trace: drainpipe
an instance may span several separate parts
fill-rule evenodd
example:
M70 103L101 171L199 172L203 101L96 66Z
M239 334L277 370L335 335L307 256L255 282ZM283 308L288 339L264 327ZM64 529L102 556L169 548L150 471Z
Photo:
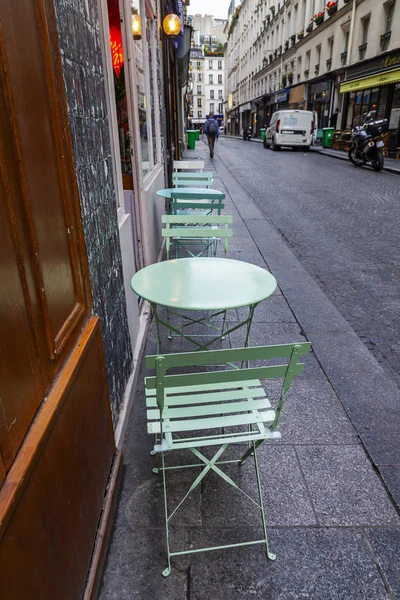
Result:
M354 31L356 12L356 1L358 0L353 0L352 10L351 21L349 39L349 44L347 58L346 62L346 66L349 66L351 58L353 42L354 35Z

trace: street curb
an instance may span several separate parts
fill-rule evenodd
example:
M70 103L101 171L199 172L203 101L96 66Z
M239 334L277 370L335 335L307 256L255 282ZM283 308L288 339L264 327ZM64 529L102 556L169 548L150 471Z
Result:
M327 157L332 158L343 161L350 162L347 156L343 156L330 154L321 149L317 147L310 148L310 152L314 152ZM393 174L400 175L400 169L395 169L389 166L384 166L383 171L389 172ZM242 140L242 137L238 136L230 136L224 135L224 139L235 139ZM254 142L262 144L262 141L259 139L255 139L251 138L250 142Z

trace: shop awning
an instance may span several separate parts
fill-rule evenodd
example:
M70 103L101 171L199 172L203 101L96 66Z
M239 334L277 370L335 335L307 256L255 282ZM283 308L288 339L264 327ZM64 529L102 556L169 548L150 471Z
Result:
M340 86L340 92L343 93L371 88L389 84L400 81L400 68L390 71L388 71L378 74L360 78L346 82L342 83Z

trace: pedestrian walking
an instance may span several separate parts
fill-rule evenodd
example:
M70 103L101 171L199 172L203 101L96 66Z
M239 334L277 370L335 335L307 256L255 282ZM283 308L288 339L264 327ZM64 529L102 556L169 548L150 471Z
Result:
M332 114L329 120L330 121L330 125L331 127L336 129L337 127L337 122L338 118L339 110L340 109L336 108L335 112Z
M219 135L219 127L217 121L213 117L214 113L210 112L205 124L204 130L207 137L210 153L210 158L213 158L214 154L214 148L216 139L218 139Z

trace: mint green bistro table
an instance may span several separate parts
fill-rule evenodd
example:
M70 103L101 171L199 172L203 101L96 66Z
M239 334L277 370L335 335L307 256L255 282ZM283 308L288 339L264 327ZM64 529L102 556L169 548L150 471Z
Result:
M165 198L166 202L166 212L171 213L171 204L173 201L172 194L178 194L183 203L192 201L207 204L207 210L211 211L210 205L214 203L216 204L215 210L218 210L218 215L220 213L221 203L225 198L225 194L221 191L210 188L192 187L194 188L186 187L177 187L173 188L168 188L159 190L155 193L160 197Z
M136 273L131 280L131 287L137 295L149 301L153 309L156 321L159 349L161 345L161 327L165 327L169 332L169 340L174 332L195 345L197 349L204 350L216 341L225 337L230 333L242 327L247 326L245 346L248 345L250 330L255 308L260 302L273 294L277 285L275 277L265 270L249 263L224 258L208 257L195 257L178 259L156 263L144 268ZM249 307L248 317L226 330L226 310L248 306ZM219 334L196 336L186 334L187 328L199 323L215 331ZM206 316L196 319L177 311L187 311L212 312ZM174 315L185 319L180 326L171 325L170 315ZM222 326L215 326L209 321L221 315L223 316ZM160 315L159 307L167 307L166 322ZM198 342L195 338L212 338L206 343Z
M189 195L195 199L217 199L215 198L225 199L225 194L221 191L210 188L206 188L196 187L192 188L186 187L181 188L177 187L178 188L168 188L159 190L155 193L159 196L170 200L172 192L176 193L179 192Z

